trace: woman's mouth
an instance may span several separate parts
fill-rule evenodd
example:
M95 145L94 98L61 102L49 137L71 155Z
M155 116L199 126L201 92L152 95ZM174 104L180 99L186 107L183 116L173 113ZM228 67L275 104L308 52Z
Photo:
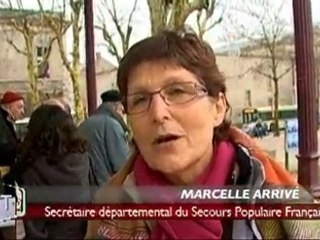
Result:
M163 144L166 143L170 143L175 141L181 138L181 136L176 135L172 134L169 134L160 136L159 137L155 139L153 143L157 145Z

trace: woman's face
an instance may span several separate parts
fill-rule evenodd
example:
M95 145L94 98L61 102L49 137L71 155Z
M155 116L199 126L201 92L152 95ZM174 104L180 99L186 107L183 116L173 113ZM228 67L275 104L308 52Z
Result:
M226 106L225 96L221 93L218 98L214 99L208 96L205 91L198 90L198 97L194 96L193 100L183 103L167 105L163 98L158 94L154 94L148 109L138 114L129 114L128 118L131 125L135 141L142 155L150 168L160 171L166 174L174 174L184 170L191 166L212 152L213 128L221 124L225 116ZM192 86L197 83L200 84L195 75L182 67L178 67L167 64L148 62L140 65L133 71L129 78L128 89L128 96L138 93L144 94L157 91L165 87L175 85L179 86L168 91L171 95L180 90L179 85L183 85L190 81ZM147 100L135 98L135 105ZM129 97L127 102L129 111Z

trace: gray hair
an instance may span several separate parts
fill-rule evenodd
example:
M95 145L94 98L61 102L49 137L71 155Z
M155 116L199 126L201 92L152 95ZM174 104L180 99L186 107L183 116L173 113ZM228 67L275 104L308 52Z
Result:
M43 102L42 104L45 105L53 105L61 107L61 108L67 112L70 112L70 110L66 105L66 104L59 99L55 98L50 98L52 99L49 99Z

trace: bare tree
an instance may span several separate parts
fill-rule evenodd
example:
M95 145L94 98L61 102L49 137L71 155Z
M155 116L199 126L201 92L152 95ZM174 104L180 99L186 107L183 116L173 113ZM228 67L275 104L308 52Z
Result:
M38 89L38 79L49 77L48 72L48 61L53 44L56 39L50 32L47 25L43 21L43 14L38 10L26 10L23 5L21 0L9 0L7 1L1 1L1 7L6 8L10 12L8 15L1 17L3 31L5 38L9 45L13 47L17 52L26 58L26 66L28 73L28 77L31 99L32 108L34 108L40 104L40 97ZM15 38L17 33L23 36L24 43L23 47L17 45ZM37 57L37 52L41 51L41 57ZM45 38L45 42L40 42ZM42 44L41 47L36 44Z
M249 17L248 21L252 22L252 26L256 26L256 28L248 29L248 26L240 25L235 26L242 39L246 39L251 45L245 50L247 52L242 51L242 54L246 54L251 56L261 57L262 61L259 65L252 70L264 77L273 82L273 102L274 134L279 137L279 115L278 111L279 107L279 82L292 68L291 64L284 70L280 69L281 64L290 60L290 52L283 41L285 33L285 29L288 25L285 20L281 18L281 11L283 7L283 1L278 8L271 7L270 2L264 0L263 4L259 4L259 7L250 5L243 4L242 8L236 8L237 11Z
M209 5L206 9L199 10L197 14L197 27L199 38L202 39L204 38L204 34L217 25L221 23L223 19L224 11L222 11L221 15L217 19L210 23L209 21L211 20L215 12L215 11L219 4L218 0L212 0Z
M150 12L151 29L152 35L164 29L178 30L185 26L185 22L189 15L195 11L198 11L197 20L197 26L200 38L203 38L204 34L222 21L222 15L212 23L210 21L218 4L216 0L211 1L203 0L197 0L193 1L185 0L148 0L148 4ZM98 17L98 23L96 24L96 28L101 30L106 44L105 44L110 54L114 56L117 60L119 62L124 54L128 51L132 34L133 17L137 9L137 0L135 0L127 17L125 17L119 13L120 11L116 4L116 0L100 0L100 5ZM121 47L119 48L116 42L117 37L120 37ZM111 18L111 25L106 16L105 11ZM115 26L115 33L110 29Z
M62 2L64 3L60 7L60 15L45 14L44 19L49 28L51 29L55 36L57 40L58 45L60 54L64 65L69 74L73 87L74 98L75 116L76 120L79 122L83 120L85 116L85 114L82 101L80 85L81 78L80 71L81 73L80 56L80 35L82 24L83 0L70 0ZM73 28L72 29L73 42L71 54L73 59L70 62L68 56L69 55L66 49L64 38L65 34L69 27ZM45 11L41 0L37 0L40 8L44 13ZM71 10L70 20L66 20L68 19L67 11L66 10L68 5Z
M148 4L150 13L151 27L151 33L155 34L164 29L178 30L183 28L186 20L190 14L196 11L200 11L203 9L209 9L210 1L206 0L196 0L192 1L186 0L147 0Z
M116 4L115 5L115 0L111 0L111 5L109 0L101 0L101 5L99 8L98 21L99 23L94 27L101 30L108 50L110 54L116 58L118 63L119 63L122 57L128 50L130 45L130 41L132 34L132 21L134 14L137 9L137 0L134 0L133 6L126 21L123 16L119 15ZM105 11L110 15L112 21L112 25L116 28L116 34L120 37L121 45L121 49L119 49L117 43L116 43L114 34L111 32L109 23L106 17Z

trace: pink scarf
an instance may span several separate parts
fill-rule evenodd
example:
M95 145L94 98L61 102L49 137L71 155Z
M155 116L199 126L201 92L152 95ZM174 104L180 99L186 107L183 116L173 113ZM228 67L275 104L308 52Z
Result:
M223 231L220 220L158 220L156 225L152 230L151 235L151 239L221 239ZM230 142L220 142L215 149L215 153L212 158L212 162L208 168L195 182L194 186L212 186L221 187L226 185L232 171L234 164L235 149ZM137 186L161 186L172 185L165 177L149 168L141 156L136 160L133 171Z

